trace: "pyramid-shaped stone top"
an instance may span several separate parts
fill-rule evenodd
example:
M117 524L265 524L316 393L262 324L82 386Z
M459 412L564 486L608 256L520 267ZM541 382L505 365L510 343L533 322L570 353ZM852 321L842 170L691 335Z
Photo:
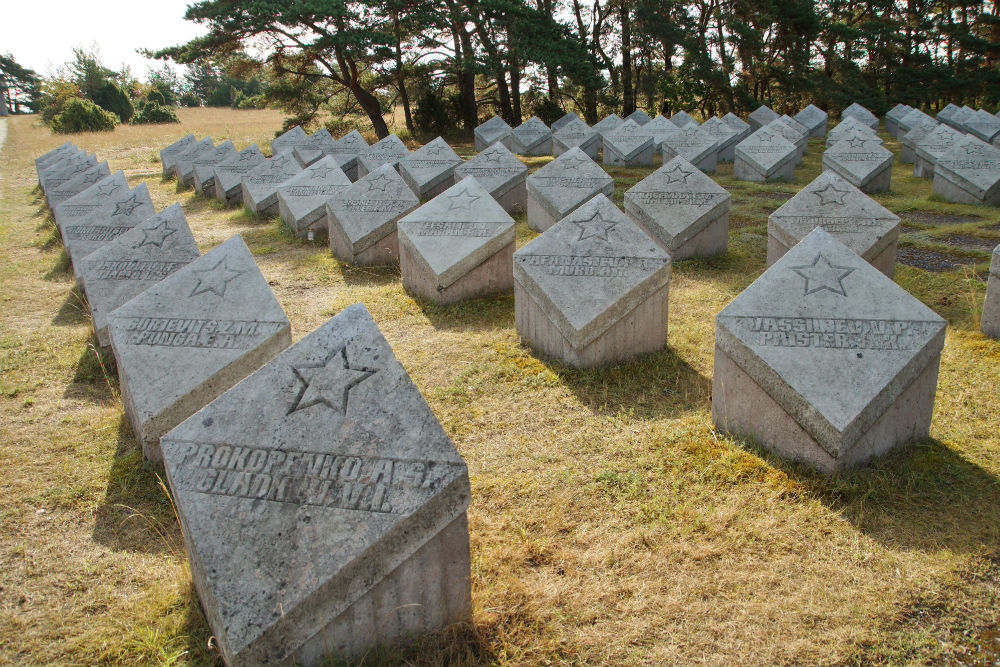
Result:
M609 195L613 192L614 180L601 167L579 148L574 147L536 171L527 177L527 185L528 191L553 220L558 221L582 203L599 192Z
M731 112L729 112L720 119L727 124L740 132L744 132L750 129L750 124L743 120Z
M721 148L730 142L736 140L742 131L727 123L721 118L714 116L702 123L700 127L705 131L715 137Z
M775 122L783 124L798 133L801 137L806 138L809 136L809 128L786 114L780 116Z
M577 118L562 124L558 130L554 130L553 138L561 143L564 147L574 147L583 145L592 140L597 136L597 132L583 121Z
M789 160L796 158L796 147L779 134L766 128L761 128L739 143L735 149L736 155L754 166L767 177L777 171Z
M700 125L698 121L687 112L683 110L681 110L669 118L670 122L678 127L682 128L689 125Z
M325 623L339 616L466 510L471 496L466 465L363 305L349 306L178 426L163 438L164 464L192 562L192 574L210 625L228 664L291 664L293 650L323 631Z
M956 111L953 117L953 121L964 130L968 130L967 124L973 117L974 119L975 111L966 105Z
M962 108L952 103L949 103L937 113L937 118L939 121L951 124L953 121L954 115Z
M658 149L666 138L680 131L681 127L676 124L662 115L658 115L648 123L642 126L643 132L652 136L654 144L654 149ZM697 123L690 126L696 127Z
M828 146L836 141L857 138L861 138L875 141L882 142L881 138L870 128L855 118L847 118L829 131L826 141Z
M501 140L510 134L511 129L510 125L499 116L495 115L488 120L475 128L474 133L484 142L489 145Z
M855 138L833 142L823 155L823 167L836 170L843 177L861 187L873 177L881 172L892 163L894 157L893 153L884 147L879 140Z
M310 165L318 161L323 157L331 154L335 145L335 140L326 128L323 128L310 135L305 139L294 146L292 150L295 157L301 165L306 166Z
M842 111L841 116L843 119L850 118L854 118L873 129L878 129L879 119L870 110L856 102L850 105Z
M162 280L200 256L200 252L179 203L175 203L162 211L144 220L85 258L81 271L95 331L102 346L110 343L106 330L110 313L152 285Z
M993 200L1000 189L1000 149L971 136L967 136L958 140L953 147L945 152L936 160L935 173L958 185L980 200Z
M548 316L554 325L575 349L581 349L604 333L653 293L668 283L671 263L669 255L633 221L603 195L597 195L514 253L514 278Z
M346 172L353 171L357 163L357 158L360 152L368 147L368 143L357 130L353 130L335 142L330 154L334 156L339 166Z
M36 175L40 175L41 171L47 166L59 160L64 156L73 153L79 149L71 141L67 141L35 158L35 163Z
M584 122L575 112L569 112L553 123L551 126L552 133L556 132L570 122Z
M763 105L759 107L748 116L752 124L755 123L761 127L777 119L780 116L776 112L766 105Z
M650 116L642 109L637 109L627 116L625 120L630 120L641 126L645 125L647 123L651 120Z
M845 449L870 428L938 354L943 345L946 321L821 228L817 228L775 263L719 313L716 319L716 344L791 415L834 459L845 454Z
M902 145L913 149L919 141L925 137L932 129L938 125L937 121L932 119L917 123L902 136L901 141Z
M249 195L255 207L265 207L275 200L278 186L287 181L302 171L302 167L294 157L290 150L278 154L250 170L242 179L243 188Z
M511 131L511 136L519 153L520 152L529 150L548 139L552 136L551 130L537 116L533 116Z
M980 109L964 123L971 133L978 138L986 142L991 142L1000 132L1000 118Z
M309 138L307 134L301 126L297 125L270 141L272 156L276 156L282 153L291 152L294 150L295 146L305 142Z
M92 185L74 196L56 205L53 210L53 215L61 232L68 226L86 218L97 210L111 197L128 191L129 187L123 171L118 171L97 181Z
M81 150L50 166L44 168L39 180L43 191L56 188L80 174L97 163L96 156Z
M527 172L527 166L516 156L502 144L495 143L471 158L455 169L455 179L459 180L470 176L475 178L491 193L504 192L517 182L523 180Z
M594 125L593 128L599 134L603 136L612 131L621 125L623 121L617 114L612 113Z
M697 125L689 125L666 137L662 143L678 155L695 164L711 153L719 150L719 144L714 135Z
M824 111L813 104L809 105L797 113L793 118L811 131L827 123L828 119L828 114Z
M797 147L804 144L807 140L807 136L795 128L782 122L781 117L764 126L763 128L781 136L789 142Z
M668 162L625 192L626 211L642 222L645 229L654 234L664 247L677 249L698 234L730 207L731 197L729 192L682 157L678 156Z
M396 229L396 221L404 214L419 205L420 200L391 165L384 165L360 179L326 202L328 215L335 217L339 227L356 252L361 252L390 234Z
M447 288L515 240L515 222L475 178L467 177L398 221L399 242L409 249L413 258L433 273L441 289Z
M97 164L91 165L68 180L58 185L52 185L45 193L45 197L50 208L79 194L100 180L110 175L110 171L107 160Z
M442 137L437 137L399 161L399 172L415 191L424 190L434 187L453 174L454 168L462 164L462 159Z
M160 150L161 163L164 170L172 169L174 162L174 157L185 150L197 141L194 134L189 134L181 138Z
M631 159L651 146L653 142L652 136L632 120L626 120L616 128L603 135L605 149L612 148L619 153L624 160Z
M80 278L79 266L80 260L130 229L143 220L156 213L146 183L142 182L132 190L125 188L104 199L94 211L84 218L71 222L63 227L63 237L65 248L74 264L74 273Z
M902 118L898 122L900 129L905 132L921 124L936 124L937 122L934 118L919 109L913 109Z
M283 208L283 213L287 213L292 219L286 221L298 231L310 225L323 215L326 201L342 192L351 185L351 181L340 168L334 156L325 156L279 186L278 192Z
M233 144L230 140L226 140L213 148L202 153L192 160L192 164L196 185L203 184L214 178L214 170L216 166L238 154Z
M897 122L913 110L913 107L902 103L898 103L890 110L885 115L886 118Z
M929 131L915 146L915 153L932 164L954 146L963 136L961 132L946 124L940 124Z
M819 225L853 251L870 261L874 259L898 237L900 218L836 173L832 171L825 171L770 215L768 232L779 240L786 247L791 248L804 238Z
M206 136L202 140L190 145L184 150L176 154L173 159L173 171L182 178L185 174L190 172L190 164L193 159L205 152L214 148L215 144L211 137Z
M224 194L240 185L243 176L266 160L256 143L251 145L226 159L215 166L213 170L216 180L216 185Z
M364 165L366 172L372 172L382 165L389 165L396 167L402 158L410 155L410 151L396 134L391 134L359 152L357 158L360 164Z

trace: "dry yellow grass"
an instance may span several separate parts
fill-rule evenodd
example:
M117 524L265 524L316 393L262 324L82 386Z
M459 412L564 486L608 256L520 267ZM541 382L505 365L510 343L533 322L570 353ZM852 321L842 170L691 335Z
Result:
M475 624L369 655L369 662L532 664L985 664L1000 601L1000 344L975 332L984 285L972 271L933 274L901 265L898 281L950 320L930 441L914 444L851 474L826 479L713 431L710 418L713 315L763 270L766 213L818 173L821 148L815 143L793 184L755 186L734 181L728 166L716 178L735 193L730 254L724 258L677 263L671 285L669 349L618 368L581 372L536 357L517 340L510 295L441 308L411 299L400 286L397 270L352 268L333 259L324 245L296 240L276 221L257 221L160 180L157 150L188 131L264 146L282 120L276 111L181 110L182 126L121 127L113 133L74 136L75 141L126 172L132 185L145 180L158 208L179 200L204 250L242 232L300 338L346 305L363 300L468 463L474 488L470 520ZM16 117L0 156L0 462L0 664L200 664L219 662L191 587L182 542L157 467L145 466L121 413L113 362L94 353L90 323L34 184L33 158L63 141L28 117ZM989 238L1000 211L930 201L930 182L912 178L897 164L893 192L878 199L896 211L913 209L984 216L961 229ZM935 248L938 227L909 226L904 240L915 247ZM615 169L616 199L648 170ZM518 244L534 236L519 220Z

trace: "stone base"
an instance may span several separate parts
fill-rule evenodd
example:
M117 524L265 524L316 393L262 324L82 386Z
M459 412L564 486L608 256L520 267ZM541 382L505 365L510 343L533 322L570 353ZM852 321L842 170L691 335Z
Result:
M603 163L607 165L633 167L640 166L651 166L654 149L654 145L651 145L631 158L626 159L619 153L612 148L605 144L603 152Z
M430 187L423 193L414 191L422 201L427 201L439 195L449 188L456 184L454 175L453 173L438 183Z
M552 138L550 137L529 148L525 148L519 146L515 149L511 147L511 151L517 154L529 156L543 156L552 155L553 149L553 145Z
M599 136L595 135L592 139L578 146L586 155L596 162L598 159L598 152L601 146ZM573 148L564 145L555 138L553 141L553 154L555 158Z
M508 213L512 215L526 212L527 208L527 197L526 180L522 180L507 190L502 193L490 193L494 198L504 209Z
M993 274L991 274L988 281L986 295L981 320L981 331L988 336L993 338L1000 339L1000 278Z
M932 190L934 194L949 202L979 205L987 204L994 205L1000 204L1000 192L992 197L980 197L979 195L971 193L949 180L939 173L934 173Z
M360 252L354 252L351 247L337 230L329 230L329 242L332 254L340 260L359 266L395 265L399 263L399 251L398 234L395 228L392 233Z
M463 513L354 603L326 625L322 630L295 649L286 664L317 665L353 661L377 645L390 646L453 624L471 620L470 569L471 565L467 516Z
M930 179L934 178L934 164L929 162L918 155L915 154L914 159L914 176Z
M827 134L829 121L827 121L819 125L814 128L810 129L808 137L817 137L822 138Z
M834 458L781 407L772 397L716 345L712 399L712 419L718 429L734 434L752 436L762 447L789 459L805 462L828 475L862 463L908 441L927 437L929 433L938 374L940 354L934 356L925 368L873 425L838 457Z
M447 304L497 293L511 291L514 285L513 274L513 254L516 246L513 241L502 249L447 287L440 287L436 276L420 261L413 257L403 244L399 244L399 259L402 283L405 289L413 294L439 304Z
M569 365L579 368L587 368L627 361L633 357L665 349L667 342L668 285L664 285L592 342L580 349L575 348L563 335L543 310L516 280L514 287L516 330L526 344L542 355L557 359Z
M872 194L882 192L888 192L891 186L892 162L891 162L879 172L871 177L866 183L858 186L861 191L867 194Z
M875 258L871 259L865 258L869 263L889 278L893 278L895 264L898 252L898 239L884 248ZM786 246L769 232L768 239L766 266L769 267L784 255L790 249Z
M902 163L909 164L914 163L915 159L915 152L913 148L902 144L899 155L899 159Z
M679 247L672 249L660 244L670 255L673 261L699 257L708 257L723 254L727 251L728 243L729 212L727 211L711 222L703 229ZM653 239L659 241L655 235L649 234Z
M321 208L299 219L295 219L291 212L286 207L283 200L279 196L279 215L288 225L294 231L296 236L300 238L308 238L309 231L315 232L313 234L326 233L328 224L325 205Z
M743 180L756 182L789 181L794 179L795 164L794 160L791 160L772 175L767 176L745 161L737 155L734 160L734 178L738 180Z
M704 173L715 173L719 159L719 155L718 151L713 151L697 162L691 163L697 168ZM665 164L668 160L664 159ZM733 147L733 151L735 151L735 147Z
M195 182L195 191L199 194L208 197L214 197L215 193L215 180L214 177L204 182Z
M892 136L898 139L898 122L891 119L886 118L886 131Z
M732 163L735 159L735 149L738 142L734 141L727 146L723 147L718 153L717 161L720 162Z
M544 232L562 219L562 218L557 219L550 215L548 211L537 200L530 190L527 194L527 222L530 229L539 232ZM568 216L576 207L566 212ZM579 203L579 205L586 203L586 201ZM594 193L595 196L599 193Z

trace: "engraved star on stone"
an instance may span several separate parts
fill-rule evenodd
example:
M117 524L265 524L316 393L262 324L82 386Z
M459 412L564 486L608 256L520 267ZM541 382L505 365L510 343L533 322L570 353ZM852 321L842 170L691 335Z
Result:
M426 149L425 151L428 155L433 156L437 156L441 154L445 149L441 146L433 146Z
M811 264L789 267L805 280L804 296L824 290L847 297L847 293L843 285L843 279L855 271L856 268L833 265L823 254L819 252Z
M583 168L587 163L587 161L578 155L574 155L561 161L566 170L578 170Z
M574 221L581 231L578 241L582 241L588 238L597 238L608 242L608 235L618 223L613 221L608 221L604 220L600 211L598 211L589 219L582 222Z
M239 153L239 162L244 162L252 160L255 156L255 154L250 152Z
M851 149L864 148L867 140L863 138L858 137L854 137L846 140L850 145Z
M204 293L211 292L220 297L224 297L228 283L244 273L243 271L231 269L228 265L228 257L224 257L212 267L207 269L193 269L198 278L198 282L189 297Z
M448 196L449 204L448 211L456 209L467 209L471 211L472 205L482 197L479 195L473 195L464 190L462 191Z
M664 171L664 175L667 176L667 185L678 183L687 183L687 178L693 175L693 172L684 170L678 163L672 169Z
M329 177L329 173L333 171L333 167L325 166L315 167L312 171L311 180L321 180Z
M345 414L351 389L376 373L377 369L351 365L345 347L335 352L321 365L293 367L292 371L300 382L299 391L287 413L289 415L299 410L321 404L332 410Z
M384 173L380 173L377 175L372 177L368 182L368 192L378 191L385 192L390 182L389 178Z
M762 133L758 135L758 141L762 143L771 143L775 137L775 135L767 133Z
M963 147L967 155L972 156L982 155L984 153L983 146L976 144L970 144Z
M122 186L118 183L108 183L98 186L98 192L103 196L107 196L112 194Z
M92 184L101 179L102 175L98 172L94 172L94 173L84 176L81 180L82 183L88 183Z
M177 232L177 229L171 228L165 219L155 226L150 228L143 228L144 237L137 247L141 247L147 245L154 245L161 248L167 237Z
M820 198L820 205L834 204L845 205L844 198L850 192L845 190L840 190L834 187L833 184L827 184L823 189L814 191L813 194Z
M128 216L132 214L135 209L141 206L141 204L137 199L137 194L132 194L128 199L115 203L115 209L111 215L114 216L121 214Z
M490 151L484 151L481 155L485 158L487 162L494 162L499 163L501 158L503 156L503 152L498 149L495 149Z

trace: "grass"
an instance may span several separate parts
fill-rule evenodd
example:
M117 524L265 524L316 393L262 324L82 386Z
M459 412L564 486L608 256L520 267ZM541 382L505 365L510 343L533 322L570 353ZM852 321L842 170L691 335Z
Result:
M733 193L729 254L721 258L676 262L671 283L669 349L608 370L579 371L536 356L517 339L510 295L442 307L413 299L400 287L398 269L352 267L335 260L321 243L298 240L279 223L218 206L160 177L155 151L188 131L264 146L281 123L274 111L181 110L181 126L120 127L113 133L75 136L74 141L125 171L132 185L145 180L158 209L179 200L203 251L241 232L300 338L348 304L363 301L470 466L473 494L470 516L474 621L399 647L380 647L364 658L368 664L984 664L995 659L1000 567L1000 344L977 333L988 254L957 246L946 237L996 238L1000 209L947 204L930 198L931 186L897 161L892 192L874 197L907 220L907 212L930 212L903 229L906 246L972 258L973 264L943 273L897 264L896 281L949 320L930 439L904 447L860 470L827 478L713 430L710 415L714 315L764 270L767 215L820 172L821 143L814 140L792 183L752 184L734 180L728 164L715 177ZM121 412L113 359L96 353L88 314L34 184L33 157L63 142L29 117L13 117L0 160L0 412L0 601L0 664L220 664L191 584L181 537L159 467L146 464ZM613 168L615 201L650 169ZM518 245L535 236L520 218ZM948 225L954 215L978 217Z

